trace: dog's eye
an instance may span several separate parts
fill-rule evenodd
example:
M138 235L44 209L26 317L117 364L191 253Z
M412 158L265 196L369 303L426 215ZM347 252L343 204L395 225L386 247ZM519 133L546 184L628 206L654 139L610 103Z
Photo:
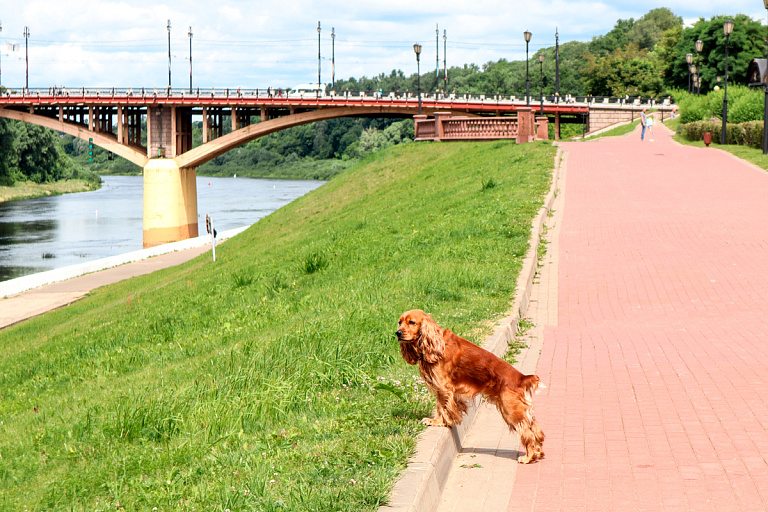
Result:
M409 322L410 325L415 325L416 323L415 321L411 320Z

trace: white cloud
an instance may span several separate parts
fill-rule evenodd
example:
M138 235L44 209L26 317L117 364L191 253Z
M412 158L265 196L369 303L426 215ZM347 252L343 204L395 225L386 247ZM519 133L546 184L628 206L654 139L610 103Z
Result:
M25 69L23 28L30 26L29 75L30 87L47 87L51 85L116 87L167 86L168 60L166 20L171 19L172 85L185 88L189 81L189 26L193 33L193 81L197 87L276 87L317 80L317 21L321 22L322 81L331 81L331 27L335 28L336 78L374 76L400 68L408 76L417 70L412 44L417 41L422 44L421 69L424 73L435 67L435 24L439 27L440 66L443 59L442 31L447 31L447 66L524 58L525 44L521 33L528 28L533 34L530 51L553 45L555 27L559 30L561 43L573 40L587 41L612 29L617 19L638 18L653 8L665 6L689 22L723 13L722 4L709 0L671 0L663 4L597 0L511 2L504 0L473 2L454 0L323 1L255 2L249 0L187 1L169 3L78 0L29 0L3 14L1 40L22 45L17 53L2 49L2 84L11 87L23 87ZM767 13L753 1L735 0L727 6L730 14L743 13L763 21Z

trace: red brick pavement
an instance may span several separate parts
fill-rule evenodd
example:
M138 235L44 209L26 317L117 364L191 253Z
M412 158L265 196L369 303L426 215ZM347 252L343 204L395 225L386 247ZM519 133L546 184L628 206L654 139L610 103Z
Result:
M768 174L716 149L684 147L673 142L668 130L658 127L653 141L641 142L638 131L628 136L562 144L568 152L567 182L559 244L559 325L547 327L537 373L549 387L534 399L537 416L548 437L545 444L546 458L540 463L518 467L509 511L679 511L768 511Z

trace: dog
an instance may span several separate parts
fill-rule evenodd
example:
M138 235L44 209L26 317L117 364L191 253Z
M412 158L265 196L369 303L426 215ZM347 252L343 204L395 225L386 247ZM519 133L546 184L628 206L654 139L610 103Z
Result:
M403 357L408 364L418 365L420 374L437 401L436 418L424 418L422 422L430 426L443 426L450 427L459 423L467 409L466 400L474 398L477 394L483 394L487 401L496 406L510 429L518 432L526 454L517 458L518 462L528 464L544 457L542 446L545 437L533 414L532 396L541 383L537 375L524 375L512 366L495 355L448 330L442 328L427 314L420 310L409 310L400 317L396 334Z

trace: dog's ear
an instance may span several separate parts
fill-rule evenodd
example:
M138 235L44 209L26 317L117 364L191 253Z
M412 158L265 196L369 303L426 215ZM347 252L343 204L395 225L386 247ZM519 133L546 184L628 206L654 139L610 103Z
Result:
M416 348L413 343L409 342L404 342L400 341L400 347L402 356L408 364L414 365L418 364L419 360Z
M429 363L436 363L443 357L445 346L442 330L436 322L427 315L425 315L420 326L420 336L417 343L422 353L423 359Z

